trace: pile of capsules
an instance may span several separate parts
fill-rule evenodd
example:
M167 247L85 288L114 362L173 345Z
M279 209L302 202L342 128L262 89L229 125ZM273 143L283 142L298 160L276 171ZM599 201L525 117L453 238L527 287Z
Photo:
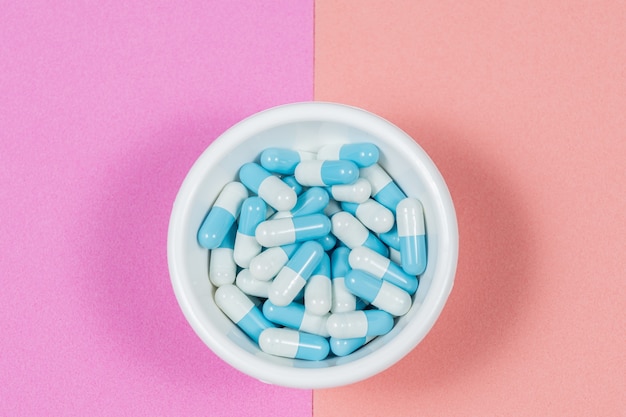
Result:
M216 286L215 301L219 308L266 353L284 357L308 360L322 360L330 355L343 356L350 354L376 337L387 333L394 327L396 318L408 313L421 276L426 267L426 240L422 205L417 198L408 198L379 164L379 149L371 143L325 145L317 153L281 148L269 148L260 153L259 162L245 163L239 170L239 180L225 185L201 225L197 235L199 244L209 250L209 280Z

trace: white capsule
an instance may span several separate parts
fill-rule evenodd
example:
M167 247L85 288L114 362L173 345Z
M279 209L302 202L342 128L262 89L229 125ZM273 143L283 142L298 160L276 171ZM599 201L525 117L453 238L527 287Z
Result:
M323 247L318 243L314 241L307 241L298 248L292 257L281 270L271 284L268 298L275 306L285 306L292 302L303 288L310 277L322 259L324 252Z
M242 269L237 275L235 283L238 288L243 292L248 295L257 297L268 298L269 290L271 282L258 280L254 278L251 274L249 269Z
M328 355L330 348L327 340L323 337L286 328L271 328L263 331L259 338L259 346L264 352L278 356L292 358L307 360L323 360Z
M328 188L331 197L338 201L356 203L362 203L368 200L371 194L371 186L369 182L363 178L359 178L354 183L345 185L335 185Z
M380 310L358 310L353 312L337 313L331 314L327 321L327 325L328 331L331 337L345 339L361 337L382 335L387 333L393 328L394 322L393 317L387 312Z

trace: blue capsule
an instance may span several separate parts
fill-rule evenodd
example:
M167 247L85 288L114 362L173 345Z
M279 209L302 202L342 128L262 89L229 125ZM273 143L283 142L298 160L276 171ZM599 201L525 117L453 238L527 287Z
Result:
M215 293L215 302L228 318L242 330L253 340L258 343L259 337L263 330L270 328L275 327L270 321L268 321L258 308L254 304L239 288L231 284L219 286Z
M364 337L350 338L346 339L340 338L330 337L329 342L330 348L333 354L340 357L346 356L355 351L364 345L372 339L372 337Z
M354 269L358 269L367 272L375 277L389 282L411 294L416 292L418 285L418 280L415 275L411 275L404 271L400 266L389 259L366 247L356 247L350 252L349 259L350 266Z
M348 160L353 162L360 167L367 167L376 163L379 158L379 150L377 146L372 143L363 142L365 143L337 144L331 144L323 146L317 153L317 159L328 160Z
M324 188L318 187L311 187L300 195L295 206L290 212L291 216L295 217L318 213L322 213L328 204L330 199L328 192Z
M256 239L262 246L269 247L285 245L303 241L322 238L330 233L331 229L331 222L324 214L312 214L310 215L288 218L283 218L275 220L268 220L260 223L255 232Z
M402 268L408 273L420 275L425 271L427 262L427 253L423 209L419 200L412 198L407 198L398 203L397 210L398 234L400 242L400 248Z
M352 162L339 160L335 161L313 160L305 160L298 164L295 170L295 176L298 182L304 186L331 186L341 184L350 184L356 181L359 176L359 168Z
M390 248L395 249L393 250L400 251L400 239L398 235L397 227L395 224L390 231L383 233L378 234L379 239Z
M263 151L260 156L260 162L263 167L269 171L281 174L293 174L298 163L307 159L315 159L315 154L308 152L298 151L285 148L272 147Z
M280 271L272 282L269 294L269 298L274 305L285 306L292 302L297 296L322 260L324 253L322 246L318 243L314 241L307 241L298 248L292 257Z
M248 268L251 260L261 252L261 246L257 241L254 235L256 228L265 218L267 210L267 204L259 197L249 197L243 202L239 219L238 228L234 245L234 257L236 264L243 268Z
M360 176L369 181L371 185L371 193L373 198L381 204L393 212L395 212L396 207L399 202L407 196L404 193L381 166L377 164L360 169Z
M333 313L328 319L327 326L330 336L335 338L346 339L370 336L376 336L388 333L394 327L394 321L392 315L382 310L361 310L339 313Z
M266 353L278 356L297 359L316 361L322 360L326 358L330 351L329 345L327 339L318 335L310 334L287 328L271 328L263 331L259 338L259 345L262 351Z
M345 279L346 288L355 295L370 303L374 306L395 316L401 316L407 313L411 307L412 301L409 293L394 285L384 280L379 279L366 272L359 270L351 270L347 275Z

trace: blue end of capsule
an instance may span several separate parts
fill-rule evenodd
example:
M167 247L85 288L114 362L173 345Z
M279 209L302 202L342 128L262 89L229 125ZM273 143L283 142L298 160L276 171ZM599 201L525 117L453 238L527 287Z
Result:
M214 206L209 212L199 229L197 237L199 245L207 249L213 249L219 247L231 227L235 221L235 217L227 210L218 206Z
M299 344L296 355L296 358L315 361L324 359L328 356L330 349L328 342L324 337L302 332L300 332Z
M275 148L268 148L261 153L260 158L260 162L263 167L269 171L281 174L293 174L296 166L301 160L300 156L298 152L290 149L273 147Z
M409 274L420 275L424 273L427 265L427 258L426 235L418 235L416 236L400 237L400 249L402 265L402 269Z
M350 270L345 277L345 282L346 288L356 296L370 303L375 299L379 292L382 285L383 281L363 271L357 270Z
M339 247L332 253L331 262L332 277L345 277L348 272L350 271L349 260L350 249L344 246Z
M325 251L327 251L327 252L331 250L336 246L337 240L332 234L329 234L319 239L316 239L317 242L321 244Z
M294 217L292 220L295 229L296 241L311 240L321 238L330 233L331 229L331 222L329 218L322 214L313 214L311 215Z
M328 192L324 189L320 187L312 187L299 196L296 204L291 212L294 217L318 213L321 213L326 207L330 199Z
M353 161L358 167L367 167L376 163L379 158L379 150L376 145L369 143L357 143L353 144L345 144L341 146L339 153L339 158L341 159Z
M282 178L283 182L287 184L298 196L303 192L303 187L299 184L295 178L295 176L287 176Z
M363 246L368 248L380 254L385 257L388 257L389 253L388 249L374 234L370 232L366 240L363 244Z
M292 244L291 244L280 246L280 247L284 252L288 259L291 258L296 251L300 246L300 244L296 243Z
M330 348L333 353L337 356L346 356L359 348L364 345L366 341L366 337L343 339L330 337L329 342Z
M308 279L321 261L324 253L323 247L318 243L314 241L307 241L301 245L287 263L285 266L300 274L303 278Z
M394 325L394 320L392 315L384 311L380 310L365 310L364 312L367 318L368 323L368 327L366 336L370 336L381 335L388 333L392 329Z
M356 212L359 206L360 205L356 203L342 202L341 203L341 208L345 211L351 214L356 217Z
M219 248L224 248L233 249L236 236L237 228L237 224L233 223L225 237L222 241L219 246Z
M274 305L268 298L263 305L263 315L269 320L274 323L297 330L300 328L304 316L305 310L304 306L301 304L292 302L286 306L281 307Z
M254 236L257 225L266 219L267 205L260 197L248 197L242 204L239 220L238 227L239 232L248 236Z
M395 182L391 181L391 182L384 186L373 198L381 204L390 210L395 213L396 207L400 201L407 197L400 189Z
M330 278L331 274L330 258L329 257L326 253L323 253L322 258L320 262L316 268L313 273L313 275L322 275Z
M350 161L336 160L327 160L322 163L321 168L321 179L326 186L345 184L350 184L356 181L359 176L359 170L356 164Z
M252 339L258 344L260 335L262 331L268 328L275 327L270 321L268 321L258 308L254 305L251 310L238 322L236 324Z
M258 195L259 188L261 184L267 177L272 176L269 172L259 165L255 163L245 163L240 169L239 174L239 178L242 183L250 190Z
M393 228L389 232L379 234L378 236L380 240L390 247L398 251L400 250L400 241L397 230L397 226L394 224Z

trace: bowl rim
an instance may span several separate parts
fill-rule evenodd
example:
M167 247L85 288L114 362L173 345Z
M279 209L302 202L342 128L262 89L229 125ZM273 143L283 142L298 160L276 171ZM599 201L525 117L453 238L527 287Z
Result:
M167 257L171 283L178 303L186 319L198 336L216 355L236 369L261 381L288 387L310 389L336 387L361 381L381 372L398 362L420 343L438 319L453 287L458 259L458 228L456 215L451 195L443 177L429 156L414 139L398 127L382 117L361 108L339 103L319 101L309 101L284 104L266 109L245 118L222 133L204 150L191 167L180 186L173 205L167 234ZM438 245L447 248L437 255L437 279L432 282L427 295L419 307L422 312L420 323L408 322L402 332L412 337L396 338L363 358L332 367L312 368L294 368L267 361L244 350L199 317L193 310L183 285L181 243L185 233L179 225L183 223L189 202L195 190L196 183L210 164L218 159L216 155L220 155L253 135L284 124L315 121L334 122L354 126L375 136L392 138L400 142L401 146L418 155L438 193L437 207L441 210L438 239ZM362 366L366 358L369 366Z

